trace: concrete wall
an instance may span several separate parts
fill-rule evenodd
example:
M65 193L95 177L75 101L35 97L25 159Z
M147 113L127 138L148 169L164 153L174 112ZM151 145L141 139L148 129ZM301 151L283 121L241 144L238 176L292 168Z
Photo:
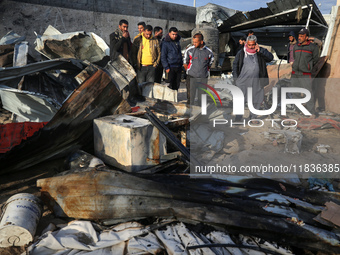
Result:
M67 8L90 11L124 15L146 17L158 19L173 20L187 22L195 22L196 12L196 8L193 7L175 4L154 0L128 0L130 1L122 0L12 0L18 2L36 4Z
M124 1L104 0L31 0L27 1L19 0L12 1L4 0L0 0L0 38L8 32L12 30L21 35L25 35L30 46L29 53L35 57L40 57L35 51L33 42L36 38L34 32L41 35L50 24L63 33L81 31L94 32L105 40L109 45L109 34L116 30L120 19L127 19L129 22L129 29L131 37L138 33L137 26L138 22L143 21L154 26L160 26L166 30L175 25L180 30L192 30L195 26L195 8L149 0L137 0L129 1L129 7ZM44 3L59 5L64 4L74 8L78 5L79 9L64 8L47 5L40 5ZM98 9L102 10L101 3L106 2L105 12L100 12ZM23 3L25 2L36 2L40 4ZM136 17L127 14L136 14ZM141 4L145 5L141 10ZM81 10L80 6L83 8L88 10ZM116 10L109 14L110 10ZM97 8L97 12L92 10ZM163 10L159 8L169 8ZM182 9L181 13L178 9ZM121 14L114 13L120 12Z

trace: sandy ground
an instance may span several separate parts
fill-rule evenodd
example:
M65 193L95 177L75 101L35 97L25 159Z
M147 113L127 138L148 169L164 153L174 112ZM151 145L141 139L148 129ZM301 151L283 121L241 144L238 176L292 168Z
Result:
M339 163L340 145L339 141L340 137L340 131L333 128L322 130L301 130L303 136L301 146L301 150L300 154L291 154L285 152L285 144L279 139L267 139L264 134L272 129L270 124L267 122L262 128L240 127L219 127L225 134L223 144L223 148L206 161L211 163L228 164L237 166L249 164L257 165L264 164L269 164L273 165L284 164L286 165L293 164L299 165L313 162L318 163L327 163L332 164ZM50 162L37 166L29 173L16 173L7 175L0 180L0 204L2 204L11 196L18 193L25 192L39 195L39 191L36 185L36 180L40 178L50 177L63 170L63 162L59 160ZM65 220L56 218L53 215L46 207L45 212L38 226L37 235L40 235L42 230L51 222L56 224L65 223ZM0 254L7 255L21 254L25 247L12 247L8 248L0 248ZM0 107L0 124L11 123L11 114ZM186 91L185 82L182 82L178 94L178 102L186 102ZM328 153L323 154L319 153L316 148L318 144L324 144L329 145ZM340 183L336 180L331 180L336 190L339 191L340 187ZM307 186L307 179L301 179L301 185ZM229 114L231 111L226 109L226 116L230 118L234 117ZM302 116L291 114L290 118L296 119ZM259 173L258 177L262 177Z

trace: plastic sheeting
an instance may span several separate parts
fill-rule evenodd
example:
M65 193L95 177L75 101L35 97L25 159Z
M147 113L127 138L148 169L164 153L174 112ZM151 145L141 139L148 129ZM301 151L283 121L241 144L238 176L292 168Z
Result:
M204 6L200 7L197 8L196 23L197 25L202 24L208 24L217 27L222 24L223 24L223 20L226 20L237 12L236 10L231 9L221 6L209 3Z
M23 91L15 89L0 85L0 94L3 108L17 115L26 121L39 122L46 122L50 121L61 106L56 102L52 99L44 95L35 92Z
M175 223L171 220L165 221L155 224L144 226L137 222L129 222L120 224L105 230L101 230L99 225L95 225L88 221L75 221L71 222L66 226L56 231L48 231L41 236L37 242L31 245L28 249L28 255L67 255L94 254L98 255L139 254L159 254L163 251L170 255L185 254L199 255L200 254L211 255L216 254L223 255L234 254L238 255L253 254L265 254L269 251L275 252L271 254L293 254L289 251L278 246L259 239L240 235L235 243L227 233L217 231L213 231L206 235L189 230L183 222Z

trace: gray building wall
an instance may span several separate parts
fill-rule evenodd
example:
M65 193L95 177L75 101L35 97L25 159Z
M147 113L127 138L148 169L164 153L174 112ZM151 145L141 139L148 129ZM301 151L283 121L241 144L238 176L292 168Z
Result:
M35 4L74 9L81 10L124 15L146 17L158 19L173 20L187 22L195 22L196 12L196 8L182 5L169 3L155 0L107 0L12 0L18 2Z
M195 26L195 22L196 8L150 0L130 0L128 5L121 0L17 0L13 1L5 0L0 0L0 38L8 32L12 30L21 36L25 36L30 46L29 53L37 58L41 56L34 49L34 42L36 38L35 31L38 35L42 35L48 25L52 25L62 33L79 31L94 32L105 40L109 46L109 34L116 30L120 19L125 19L129 21L129 31L132 38L138 34L137 23L143 21L153 26L160 26L167 31L170 27L175 26L180 30L192 30ZM70 8L59 7L64 5Z

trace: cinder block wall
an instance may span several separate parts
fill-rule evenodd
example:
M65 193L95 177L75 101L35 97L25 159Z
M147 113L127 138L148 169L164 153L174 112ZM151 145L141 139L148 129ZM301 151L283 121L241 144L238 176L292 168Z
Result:
M129 22L129 30L132 38L138 33L137 26L138 22L143 21L153 26L160 26L167 31L170 27L175 26L181 30L192 30L195 26L196 9L191 7L150 0L132 0L128 1L116 0L0 0L0 38L8 32L12 30L21 35L25 35L30 46L29 53L39 59L40 55L34 50L35 32L41 35L50 24L63 33L81 31L94 32L105 40L109 45L109 34L116 30L120 19L127 19Z

